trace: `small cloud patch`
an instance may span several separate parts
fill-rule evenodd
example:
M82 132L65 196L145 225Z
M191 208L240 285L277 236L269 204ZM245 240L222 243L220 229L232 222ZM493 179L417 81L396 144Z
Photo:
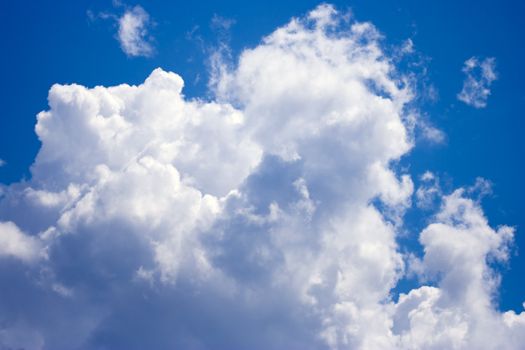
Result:
M486 58L482 60L476 57L472 57L464 62L464 66L462 70L466 75L461 92L456 96L459 100L467 104L476 108L482 108L486 107L488 98L491 93L490 87L493 81L497 79L495 68L496 63L493 57Z

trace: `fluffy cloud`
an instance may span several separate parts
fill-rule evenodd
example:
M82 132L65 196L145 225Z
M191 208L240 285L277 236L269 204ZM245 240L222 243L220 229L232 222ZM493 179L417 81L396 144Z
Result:
M472 57L464 62L464 66L462 70L466 75L461 92L457 96L458 99L463 102L476 108L482 108L486 107L488 97L491 93L490 88L492 82L496 80L497 76L495 70L495 58L492 57L481 60L476 57Z
M523 327L525 319L525 311L518 315L511 311L501 314L494 309L493 297L499 282L498 276L490 266L498 261L506 261L508 257L508 248L513 236L514 230L506 225L495 230L490 227L478 204L464 196L466 190L460 189L444 197L440 212L435 216L435 221L423 230L420 235L420 241L424 248L424 256L418 267L426 279L437 281L437 287L421 287L399 297L394 316L394 326L399 334L401 343L403 348L448 349L493 349L497 348L510 349L518 349L523 346Z
M461 189L444 198L441 210L420 236L425 255L411 259L409 268L419 274L421 286L396 299L392 291L408 269L396 239L404 210L410 206L414 185L408 175L395 170L397 161L413 148L409 104L414 94L379 45L380 35L372 24L352 21L329 5L321 5L303 18L295 18L266 37L259 46L243 52L234 68L219 60L212 81L215 101L189 100L182 95L183 78L156 68L142 85L86 88L78 85L54 85L49 92L49 110L39 113L36 132L43 145L32 167L32 181L8 186L0 200L1 238L12 243L6 254L20 258L0 261L0 280L10 288L0 290L0 348L54 349L155 348L214 349L314 349L519 348L525 326L525 314L499 313L491 301L499 280L488 261L504 261L513 236L511 227L490 228L478 204ZM486 341L487 329L498 331Z
M11 257L17 258L27 262L37 259L41 252L38 240L21 232L19 228L12 222L0 222L0 258Z
M150 15L140 6L138 5L126 11L118 20L118 30L117 37L120 43L122 50L129 56L148 56L152 55L154 51L148 31L151 24Z

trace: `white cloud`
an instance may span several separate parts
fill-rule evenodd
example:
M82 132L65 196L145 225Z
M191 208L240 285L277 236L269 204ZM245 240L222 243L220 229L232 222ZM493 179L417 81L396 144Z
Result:
M464 66L462 70L466 75L461 92L457 96L458 99L463 102L476 108L482 108L486 107L488 98L491 92L490 87L493 81L497 80L497 75L495 69L495 58L485 58L483 61L476 57L472 57L464 62Z
M20 230L13 222L4 222L0 221L0 257L14 257L26 262L30 262L36 260L42 254L41 245L38 239L27 235Z
M424 209L428 209L432 208L435 203L440 200L443 194L439 183L439 179L436 175L429 171L427 171L420 177L421 185L417 189L415 194L416 200L416 205L420 208Z
M151 56L154 52L154 48L151 42L151 38L149 33L149 29L151 25L151 20L149 15L141 6L137 5L131 9L125 11L123 15L118 20L118 32L117 36L123 51L129 56Z
M402 54L410 54L414 52L414 44L412 40L413 39L408 38L403 42L400 50Z
M488 262L508 260L508 247L513 238L514 230L506 225L495 230L490 227L478 204L464 196L465 191L460 189L444 197L441 210L436 217L436 221L423 230L420 236L420 241L424 248L424 256L420 268L427 279L437 281L437 287L421 287L401 296L396 308L394 328L398 325L401 343L404 347L411 348L440 349L447 348L470 349L491 349L495 348L518 349L523 345L523 338L525 311L518 315L513 312L501 314L494 309L493 298L500 279Z
M422 136L424 139L432 143L439 144L443 143L445 141L446 137L445 133L441 130L433 126L427 122L422 121L418 125L421 130Z
M42 146L32 168L32 181L9 186L0 202L0 213L11 220L9 237L33 242L32 236L45 246L49 256L37 264L0 269L0 281L8 280L25 293L15 295L0 291L0 307L12 307L0 326L1 339L16 339L20 328L35 339L35 348L53 349L138 348L161 348L300 349L411 349L425 347L484 348L488 344L517 349L525 323L523 314L499 313L490 302L499 280L485 259L505 260L513 232L511 228L490 229L477 203L467 198L462 189L445 198L442 210L420 236L426 255L412 259L421 277L434 282L436 287L421 285L396 302L392 290L405 273L405 262L397 241L398 225L384 214L392 212L399 221L413 194L413 181L394 165L414 147L407 106L413 95L380 46L380 35L372 24L352 21L329 5L322 5L303 18L295 18L266 37L261 44L242 53L235 67L223 63L212 78L216 101L188 100L182 95L183 81L177 74L155 69L142 85L87 88L79 85L54 85L49 92L49 110L39 113L36 131ZM498 331L489 342L483 337L488 326ZM427 174L422 180L431 182L433 177Z

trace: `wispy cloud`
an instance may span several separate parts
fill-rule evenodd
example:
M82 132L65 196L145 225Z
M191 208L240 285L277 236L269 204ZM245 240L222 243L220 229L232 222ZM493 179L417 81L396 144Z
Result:
M129 56L150 56L153 54L154 50L149 32L149 28L151 24L151 20L149 14L140 6L138 5L127 11L118 19L118 37L122 50Z
M428 141L435 144L440 144L444 142L446 138L446 137L445 133L428 122L422 120L419 124L420 131L423 138Z
M6 163L3 159L0 158L0 167L4 166Z
M95 13L90 10L86 11L89 21L95 21L99 19L112 21L116 26L117 30L115 37L120 44L121 48L126 55L130 57L136 57L140 56L149 57L155 53L155 49L153 43L154 39L150 32L150 30L155 23L147 11L139 5L133 7L129 7L119 1L113 1L113 7L124 10L124 12L117 13L104 11L105 12Z
M464 66L462 70L466 75L461 92L457 96L458 99L463 102L476 108L482 108L486 107L488 97L491 93L490 89L491 83L497 79L497 75L495 69L495 58L491 57L481 60L476 57L472 57L464 62Z

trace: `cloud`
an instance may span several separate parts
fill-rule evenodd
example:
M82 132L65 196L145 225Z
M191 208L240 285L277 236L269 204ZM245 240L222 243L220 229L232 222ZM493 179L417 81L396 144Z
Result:
M414 95L406 80L380 48L381 35L371 23L353 21L330 5L321 5L305 17L295 18L263 39L257 47L243 51L235 66L217 60L222 69L212 72L214 100L186 99L182 93L184 82L179 75L156 68L142 84L88 88L78 85L54 85L49 92L49 110L39 113L35 130L42 145L33 165L31 181L8 186L0 201L0 219L9 229L8 239L22 241L34 257L39 248L46 252L45 259L0 261L0 280L10 288L0 288L0 348L61 349L146 349L215 349L340 349L489 348L493 345L516 350L524 342L525 313L499 312L491 302L499 280L491 262L506 261L513 234L512 227L490 228L477 202L468 198L466 189L438 197L443 206L419 237L425 253L409 262L421 278L420 285L396 300L392 290L405 275L407 262L397 239L404 211L411 205L414 186L410 177L395 165L414 147L410 105Z
M436 203L436 201L439 201L443 195L443 193L439 183L439 179L436 175L429 171L427 171L420 177L421 185L417 189L415 193L417 207L424 209L428 209L433 207Z
M20 231L20 229L12 222L4 222L0 221L0 258L11 257L17 258L25 262L30 262L37 259L41 253L41 247L38 239L27 235Z
M136 57L140 56L149 57L155 54L155 49L153 44L154 40L153 36L150 34L150 30L155 24L148 13L139 4L133 7L129 7L120 1L112 1L114 8L121 8L125 11L120 15L112 12L103 12L95 13L88 9L87 16L89 21L93 22L99 19L106 20L115 23L117 30L115 38L119 41L121 48L126 55L130 57Z
M151 56L154 52L154 48L152 44L152 40L149 34L149 29L152 23L149 14L140 6L138 5L125 11L123 15L118 20L118 30L117 37L123 51L129 56L135 57L138 56Z
M446 136L444 132L431 124L427 120L420 119L417 125L419 129L422 138L430 143L437 144L441 144L445 142Z
M228 18L223 17L216 14L214 14L211 20L211 21L210 25L212 29L219 31L229 31L236 21L234 19Z
M499 283L499 277L491 267L494 262L508 260L508 246L513 239L514 229L507 226L502 226L495 230L488 226L487 220L478 204L465 196L465 190L459 189L444 197L442 206L433 223L420 232L420 241L424 248L424 256L420 266L427 279L437 281L437 287L421 287L401 296L396 306L395 323L401 327L398 331L401 337L401 344L409 348L441 349L446 348L468 349L472 348L489 349L495 347L513 349L519 349L523 344L524 338L512 320L516 320L523 328L525 317L525 311L518 315L511 311L501 314L494 310L493 298Z
M482 60L476 57L472 57L465 61L464 66L462 70L466 75L461 92L456 96L459 100L467 104L476 108L482 108L486 107L488 97L491 93L490 89L491 83L497 79L497 75L495 69L495 58L489 57Z
M6 163L3 159L0 159L0 167L4 166Z

